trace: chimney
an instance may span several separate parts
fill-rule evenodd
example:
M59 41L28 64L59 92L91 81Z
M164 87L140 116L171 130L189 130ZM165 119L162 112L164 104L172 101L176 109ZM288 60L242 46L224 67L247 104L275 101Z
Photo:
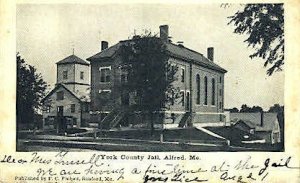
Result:
M212 47L208 47L207 50L207 58L212 61L214 60L214 48Z
M160 37L162 41L167 42L168 42L169 33L168 29L169 31L169 29L168 25L162 25L158 28L160 28Z
M264 112L262 110L260 114L261 114L261 127L263 127L264 119Z
M101 41L101 51L107 48L108 48L108 42L106 41Z

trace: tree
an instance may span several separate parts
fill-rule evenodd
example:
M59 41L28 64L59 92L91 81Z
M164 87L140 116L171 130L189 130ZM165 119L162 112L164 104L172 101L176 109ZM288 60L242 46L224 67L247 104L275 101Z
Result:
M263 108L259 106L253 106L250 110L249 112L255 113L256 112L263 112Z
M241 107L240 112L250 112L250 110L251 108L245 104L244 103Z
M236 113L240 111L235 107L233 108L231 108L227 110L231 113Z
M150 114L151 120L151 132L153 135L154 125L153 121L154 113L160 111L164 108L168 108L168 104L172 103L178 96L178 89L171 84L176 80L175 75L177 68L171 65L168 61L165 45L162 40L155 36L152 36L150 32L149 34L140 36L134 36L132 40L127 42L121 47L120 52L123 59L123 64L128 66L128 82L127 87L128 91L136 94L136 103L134 107L146 114Z
M34 115L38 113L41 109L42 105L41 100L45 97L45 92L48 86L46 82L43 79L40 73L37 73L36 68L33 66L26 64L23 58L22 59L18 52L16 55L17 67L17 128L20 124L24 124L26 126L33 124L34 120Z
M264 67L271 66L267 69L267 73L270 77L275 71L281 71L284 64L284 14L283 4L245 4L243 10L237 12L232 16L228 17L231 19L228 24L234 24L235 28L234 33L240 34L244 34L248 35L247 39L244 42L248 43L248 46L252 46L256 51L250 55L250 58L259 57L265 60Z

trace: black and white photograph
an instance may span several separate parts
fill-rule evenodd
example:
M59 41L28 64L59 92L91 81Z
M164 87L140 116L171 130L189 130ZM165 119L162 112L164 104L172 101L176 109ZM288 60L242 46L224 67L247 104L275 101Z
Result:
M16 12L16 152L55 151L127 151L150 152L232 152L243 151L284 152L285 137L284 126L285 32L284 3L246 4L215 3L209 4L108 4L17 4Z
M248 1L196 0L126 0L0 0L0 115L0 183L95 183L197 183L201 182L232 183L280 182L300 183L300 111L299 106L300 48L300 2L296 0Z

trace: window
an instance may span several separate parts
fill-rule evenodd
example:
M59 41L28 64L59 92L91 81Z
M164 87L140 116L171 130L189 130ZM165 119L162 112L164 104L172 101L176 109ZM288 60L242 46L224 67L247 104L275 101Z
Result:
M196 96L196 104L198 104L199 106L200 102L200 78L199 74L197 74L196 79L196 93L197 91Z
M100 82L110 82L111 78L111 67L100 67Z
M182 106L185 106L185 102L184 97L185 99L185 95L184 91L182 91L180 92L181 96L181 100Z
M222 109L222 102L219 102L219 109Z
M183 68L181 68L181 82L184 82L185 80L185 69Z
M222 83L222 77L220 75L219 79L219 83Z
M68 71L63 71L63 79L68 79Z
M124 83L128 81L128 72L126 68L122 67L121 70L121 76L120 74L121 83Z
M74 113L75 111L75 104L71 104L71 113Z
M102 102L102 100L105 101L104 103L111 98L111 90L99 90L99 97L101 98L99 98Z
M174 105L175 97L175 93L173 89L171 92L171 105Z
M83 81L84 77L84 72L80 72L80 79L82 79Z
M207 81L208 83L207 78L205 75L204 80L205 90L205 94L204 105L207 105L208 101L208 85Z
M57 100L63 100L64 98L64 92L63 91L59 91L58 93L57 91Z
M212 78L212 99L211 104L214 105L215 105L215 80L216 79Z
M51 106L47 106L45 110L46 113L50 113L51 109Z
M111 90L99 90L99 93L111 93Z
M222 96L222 89L220 89L219 92L219 96Z

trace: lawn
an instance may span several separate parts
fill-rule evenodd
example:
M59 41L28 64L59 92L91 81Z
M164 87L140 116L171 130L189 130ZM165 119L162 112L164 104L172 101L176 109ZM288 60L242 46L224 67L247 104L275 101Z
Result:
M98 131L97 136L101 138L116 138L129 139L150 140L159 141L160 139L160 135L163 134L163 140L169 142L177 142L184 143L188 142L193 143L225 143L227 142L223 140L210 135L202 131L195 128L184 128L182 129L166 129L162 131L163 130L154 130L153 135L151 135L151 130L149 129L140 129L121 131L123 130L115 131L107 131L99 132Z

